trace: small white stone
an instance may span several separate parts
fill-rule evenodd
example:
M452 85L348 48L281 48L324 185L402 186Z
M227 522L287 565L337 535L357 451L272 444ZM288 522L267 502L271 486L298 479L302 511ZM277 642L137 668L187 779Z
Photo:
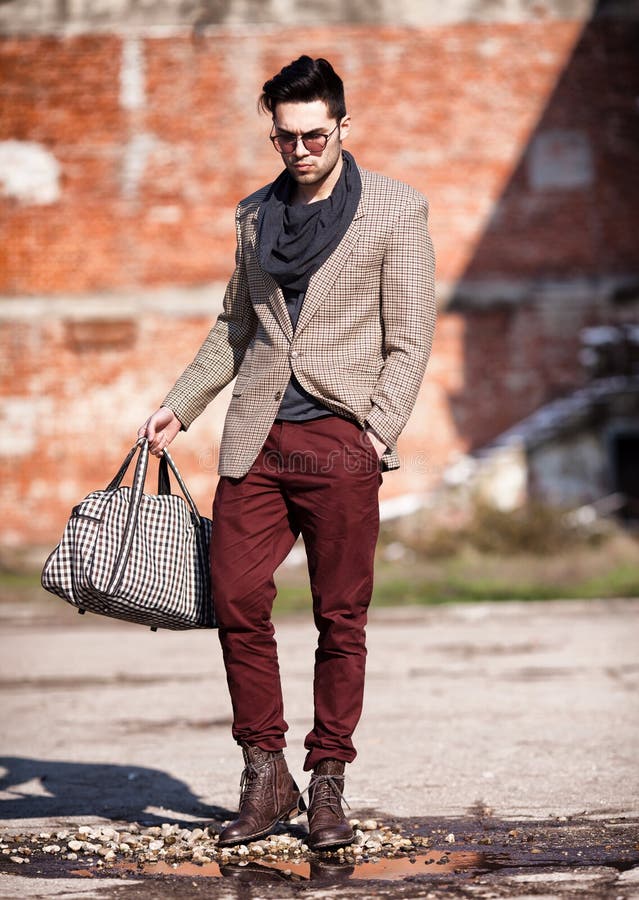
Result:
M249 855L249 848L244 845L240 845L237 849L237 854L240 856L244 856Z
M149 843L148 849L152 851L158 851L164 847L164 842L161 840L154 840Z
M445 837L445 841L448 843L455 843L455 837L454 833L450 833Z
M66 854L66 859L69 860L76 860L79 858L78 857L77 853L71 852Z
M52 854L59 853L61 849L60 845L56 844L52 844L42 847L44 853Z
M367 819L362 822L360 827L364 831L375 831L378 827L378 822L374 819Z
M13 862L18 864L22 864L28 862L28 859L26 858L21 857L17 856L11 856L10 859Z
M75 852L81 850L83 846L83 842L75 839L73 839L67 843L68 849Z

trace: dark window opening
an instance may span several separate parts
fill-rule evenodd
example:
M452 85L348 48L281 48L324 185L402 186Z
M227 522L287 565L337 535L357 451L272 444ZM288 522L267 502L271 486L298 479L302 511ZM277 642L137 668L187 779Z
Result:
M620 512L623 519L639 521L639 431L617 433L612 439L612 471L614 483L614 490L624 496L624 503Z

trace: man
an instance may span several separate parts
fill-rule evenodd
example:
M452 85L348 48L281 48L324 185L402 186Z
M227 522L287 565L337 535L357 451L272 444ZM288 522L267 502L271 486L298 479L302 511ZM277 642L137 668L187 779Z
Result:
M271 141L286 167L274 182L238 203L236 267L225 294L223 311L193 360L157 410L139 430L156 456L205 409L223 387L236 378L222 436L211 545L212 588L233 711L233 734L244 754L239 817L219 834L221 847L258 839L305 807L283 757L286 729L271 611L276 592L272 575L302 533L306 549L318 637L314 681L314 726L306 738L305 771L313 770L309 787L309 847L320 850L350 844L354 835L342 809L345 764L356 758L352 735L361 713L364 682L366 617L373 586L373 562L379 522L378 499L381 471L399 467L396 442L414 406L429 354L435 317L433 252L427 229L427 201L409 186L359 168L342 146L351 129L341 80L327 61L302 56L264 84L260 106L272 116Z

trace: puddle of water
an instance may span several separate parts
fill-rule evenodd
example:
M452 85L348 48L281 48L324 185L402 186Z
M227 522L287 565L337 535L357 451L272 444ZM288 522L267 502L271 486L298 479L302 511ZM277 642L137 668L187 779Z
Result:
M121 862L109 867L109 871L115 871L149 875L156 874L191 877L227 877L246 882L274 881L310 881L314 880L343 881L350 879L371 879L393 881L416 875L453 873L483 867L483 854L466 851L432 851L431 853L414 857L388 858L354 864L341 863L337 860L317 858L309 861L273 861L237 863L206 863L201 865L187 862L173 864L163 861L139 865L134 862ZM77 869L73 874L82 874Z

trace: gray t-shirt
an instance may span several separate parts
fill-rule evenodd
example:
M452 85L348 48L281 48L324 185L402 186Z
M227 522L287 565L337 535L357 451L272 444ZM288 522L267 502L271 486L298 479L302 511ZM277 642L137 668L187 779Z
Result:
M288 421L304 421L333 415L332 411L326 408L320 401L305 390L293 374L286 389L276 418ZM306 292L284 287L283 291L293 329L295 330Z

